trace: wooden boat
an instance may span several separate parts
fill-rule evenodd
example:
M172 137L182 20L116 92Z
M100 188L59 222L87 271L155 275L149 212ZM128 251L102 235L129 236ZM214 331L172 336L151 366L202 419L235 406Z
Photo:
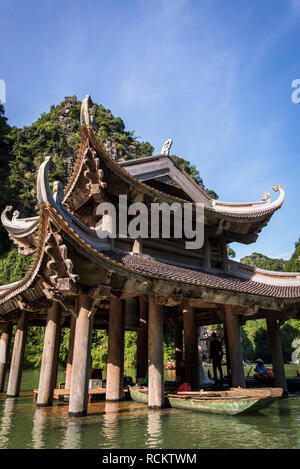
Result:
M128 386L129 392L131 399L135 401L136 402L148 404L148 387L146 387ZM168 401L167 394L170 393L176 392L177 387L179 387L172 381L167 381L164 383L165 393L165 405L169 407Z
M268 407L281 397L283 392L282 388L248 389L234 388L226 391L193 392L189 392L174 394L168 394L168 399L171 407L179 409L188 409L203 412L228 415L237 415L242 413L258 411Z
M136 402L147 404L148 404L148 388L146 387L140 388L136 387L128 386L131 399Z
M246 380L246 384L247 388L257 388L259 387L264 389L274 385L274 380L266 380L268 381L260 380L260 381L252 377L247 377ZM300 392L300 378L298 377L293 377L291 378L287 378L287 384L288 392Z

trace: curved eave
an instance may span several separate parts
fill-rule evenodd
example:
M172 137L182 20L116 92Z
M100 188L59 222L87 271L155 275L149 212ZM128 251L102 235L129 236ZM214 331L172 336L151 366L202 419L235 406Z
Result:
M80 246L83 250L92 255L94 259L100 261L104 268L118 272L123 275L129 277L133 275L137 275L151 279L162 280L179 284L190 285L210 288L237 293L245 293L259 296L286 299L300 299L300 277L290 282L288 276L284 283L279 285L275 284L268 285L263 281L255 281L249 278L222 273L208 272L159 261L144 255L132 255L128 253L121 253L117 251L100 252L94 243L94 239L86 240L82 239L79 233L70 228L64 219L57 216L53 207L48 207L51 214L51 218L57 227L61 229ZM279 272L270 272L270 276L275 276Z
M281 207L285 199L285 192L280 185L274 185L272 189L276 192L279 192L279 196L275 201L271 202L269 193L265 201L248 203L231 203L215 200L213 202L213 207L215 212L221 214L225 217L232 217L245 218L249 220L253 219L256 220L259 218L263 218L271 215L277 210Z
M20 219L14 216L11 221L6 214L12 210L12 206L7 206L4 210L1 215L1 220L2 224L9 234L19 238L28 236L32 234L36 230L38 223L39 217L33 217Z
M81 230L70 227L68 222L51 204L47 203L41 207L41 213L39 221L38 241L36 253L32 265L24 278L20 282L0 287L0 304L13 300L21 293L31 288L38 273L43 259L45 242L49 220L69 238L73 246L77 246L79 250L105 269L111 271L128 278L136 278L139 282L149 281L151 292L151 281L162 281L175 286L203 288L217 291L217 293L225 292L262 298L266 300L272 298L282 303L282 301L293 302L300 300L300 274L280 274L276 272L254 270L256 274L255 281L252 268L241 264L241 266L250 270L244 274L236 270L230 274L203 271L185 266L176 265L164 262L142 255L133 255L116 251L101 252L95 238L83 238ZM271 282L265 282L266 275L271 278ZM280 276L280 282L274 280ZM258 275L263 276L259 281Z
M99 140L95 132L91 126L81 126L81 145L72 175L64 191L64 197L63 204L66 204L70 195L74 189L79 178L81 169L83 165L84 151L89 140L97 152L101 155L102 161L111 172L124 181L130 186L149 196L152 200L159 201L165 201L170 203L177 202L183 204L187 201L178 197L167 194L151 187L129 174L124 168L111 158ZM284 191L280 187L280 195L277 201L271 203L267 202L261 202L246 204L235 204L217 201L210 199L211 206L204 205L205 213L218 219L225 219L229 221L255 223L266 220L267 217L271 217L274 212L282 205L284 198Z
M41 205L38 219L36 228L37 232L37 245L33 259L28 271L25 275L20 281L12 283L13 284L4 285L0 287L0 305L7 301L13 300L21 293L32 287L37 275L41 265L44 253L45 242L46 238L48 222L48 216L44 210L44 205Z

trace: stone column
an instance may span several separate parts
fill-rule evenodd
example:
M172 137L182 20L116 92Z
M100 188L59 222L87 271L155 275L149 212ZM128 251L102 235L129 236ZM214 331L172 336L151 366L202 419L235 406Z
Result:
M164 404L164 370L163 347L163 310L161 305L156 304L154 296L149 296L148 307L148 320L149 324L148 335L148 404L149 408L161 408Z
M243 361L241 344L240 325L239 316L233 313L231 305L225 305L226 323L226 327L228 340L228 344L230 356L231 375L232 383L232 387L246 387L245 382Z
M183 309L184 340L184 344L185 370L186 379L191 385L192 389L198 389L199 385L199 374L198 351L197 331L196 322L195 309L189 306L188 306Z
M71 385L72 366L73 358L73 354L74 342L75 334L76 320L75 316L71 313L70 322L70 328L69 343L67 361L66 373L65 384L65 389L70 389Z
M74 345L73 354L72 371L69 406L69 416L80 417L86 415L88 402L88 384L90 372L91 352L91 347L93 323L93 310L92 312L93 300L89 295L83 293L79 295L77 303L78 307L78 315L76 322Z
M0 392L3 392L5 382L7 366L9 355L10 346L12 334L13 324L12 322L6 322L3 327L3 329L0 341Z
M56 369L58 354L58 348L60 343L59 339L61 328L61 307L58 302L54 301L48 311L47 320L45 330L43 351L40 375L37 402L37 407L43 407L52 405L53 396L53 392L55 384L55 379L57 371Z
M124 342L125 320L125 302L119 298L112 297L110 302L109 323L108 351L107 366L106 395L106 401L117 401L123 399L124 387L123 381L124 369Z
M12 357L8 384L7 391L7 397L16 397L19 395L23 368L26 340L28 325L29 313L23 310L17 324L17 328L14 340L14 344Z
M139 328L137 332L137 378L145 378L147 370L148 360L148 303L140 296L140 321Z
M266 317L267 328L268 332L270 347L274 376L275 386L282 387L286 396L287 393L287 382L284 369L284 363L281 344L280 339L280 328L277 322L277 320L272 313L268 313Z

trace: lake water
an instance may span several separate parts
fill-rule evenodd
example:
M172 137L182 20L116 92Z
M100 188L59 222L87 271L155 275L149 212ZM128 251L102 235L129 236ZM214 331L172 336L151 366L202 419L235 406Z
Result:
M89 404L87 417L78 419L68 418L68 404L57 400L51 408L36 409L32 391L38 384L39 371L23 371L22 390L19 398L6 400L5 394L0 394L0 448L99 448L103 449L118 448L165 448L169 449L196 448L300 448L300 395L294 395L280 401L269 408L259 413L232 417L178 410L174 409L150 410L145 405L129 401L114 403L97 402ZM64 376L61 371L58 379L63 381ZM170 379L170 374L165 377Z

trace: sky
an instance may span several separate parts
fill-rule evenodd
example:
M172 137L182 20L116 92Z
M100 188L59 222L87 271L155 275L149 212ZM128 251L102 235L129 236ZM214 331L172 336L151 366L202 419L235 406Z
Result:
M286 199L282 208L275 213L254 245L232 244L238 259L253 252L260 252L270 257L289 259L294 249L294 244L300 236L299 197L300 147L300 104L292 101L292 82L300 77L300 0L115 0L0 0L0 77L6 84L6 113L10 125L24 126L32 123L53 104L58 104L67 96L75 95L81 100L89 93L95 102L109 108L115 116L121 116L128 130L133 130L141 140L151 142L157 154L168 137L173 139L172 152L188 160L198 168L207 188L216 190L220 200L231 202L259 202L263 193L269 191L274 201L278 194L272 191L273 184L279 184L286 190Z

